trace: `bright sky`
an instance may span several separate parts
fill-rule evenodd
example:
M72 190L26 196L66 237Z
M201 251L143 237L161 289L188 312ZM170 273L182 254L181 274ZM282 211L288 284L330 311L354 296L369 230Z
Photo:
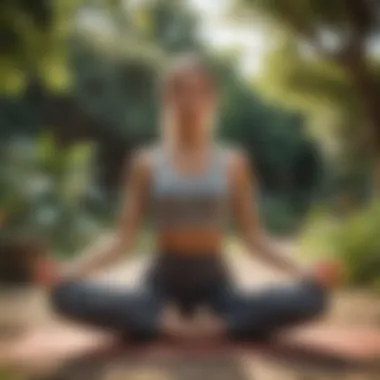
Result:
M232 23L232 17L228 16L231 22L227 21L226 15L231 4L231 0L188 0L191 5L201 14L201 37L211 45L218 49L224 49L232 47L238 47L241 52L241 68L244 74L248 75L257 74L260 70L268 43L263 30L256 26L236 23Z
M240 53L240 66L243 74L249 76L259 73L268 44L268 40L260 27L256 25L238 22L237 20L233 20L232 16L228 13L231 3L235 0L185 0L196 10L200 17L200 37L206 42L216 49L226 49L237 48ZM98 14L94 11L90 12L88 9L80 15L81 23L91 27L96 26L98 29L100 25L103 32L109 31L109 24L106 23L101 13ZM127 6L131 6L152 0L128 0Z
M232 17L228 12L231 5L235 0L186 0L202 15L202 37L209 43L216 48L227 48L236 46L241 48L241 66L243 73L249 76L257 75L260 71L270 42L263 29L259 25L251 23L251 25L240 23L236 20L234 24L230 21ZM369 49L373 55L380 56L380 40L376 37L368 41Z

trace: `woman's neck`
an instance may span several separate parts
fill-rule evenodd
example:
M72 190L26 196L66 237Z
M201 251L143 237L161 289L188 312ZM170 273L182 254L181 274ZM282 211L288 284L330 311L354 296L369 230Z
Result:
M211 140L209 134L198 134L181 136L179 133L178 135L174 135L171 141L171 148L176 150L185 151L202 151L206 150L211 144Z
M198 138L200 139L191 139L193 140L185 139L178 139L174 142L173 147L178 150L185 151L201 151L206 150L209 144L209 141L203 138Z

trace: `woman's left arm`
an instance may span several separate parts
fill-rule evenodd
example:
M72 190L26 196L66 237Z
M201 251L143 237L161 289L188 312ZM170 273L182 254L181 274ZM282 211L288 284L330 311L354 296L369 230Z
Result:
M233 211L241 233L251 252L273 266L285 272L294 276L304 276L305 270L288 255L281 251L277 246L273 244L261 226L257 204L255 193L257 188L256 183L256 177L248 160L244 154L240 152L233 152L230 157L230 175L232 187L232 199Z

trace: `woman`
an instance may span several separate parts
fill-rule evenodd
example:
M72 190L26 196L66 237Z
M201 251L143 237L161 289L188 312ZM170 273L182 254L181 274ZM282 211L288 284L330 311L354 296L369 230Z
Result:
M285 327L309 320L321 314L326 307L327 289L333 282L335 273L332 267L320 266L309 271L302 268L271 245L265 237L258 220L256 203L252 199L255 181L246 157L238 150L222 148L213 142L213 123L217 106L217 86L211 71L198 58L182 58L169 70L162 87L162 105L164 124L162 140L157 146L137 152L134 156L128 173L126 202L114 235L90 250L64 270L49 271L49 279L44 279L51 287L51 301L58 312L73 319L119 332L134 338L151 338L165 336L185 338L206 337L212 338L257 339L267 337ZM247 295L240 294L230 283L229 275L221 256L224 235L223 224L230 210L238 224L244 239L253 254L294 277L294 284L281 286ZM156 221L156 240L157 254L141 288L135 291L117 291L85 282L85 277L113 262L132 246L144 214L149 209ZM200 314L201 307L207 307L211 314ZM174 305L176 311L168 305Z

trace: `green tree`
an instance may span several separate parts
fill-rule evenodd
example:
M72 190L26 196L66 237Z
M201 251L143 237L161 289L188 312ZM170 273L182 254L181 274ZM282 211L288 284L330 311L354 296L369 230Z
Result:
M364 190L370 176L370 171L373 154L369 148L371 140L367 123L363 122L365 116L357 95L346 71L335 64L324 60L310 59L303 57L291 42L286 41L280 47L268 55L264 72L254 85L273 100L291 108L300 110L308 115L309 125L309 131L319 143L327 156L330 163L330 172L345 182L342 186L340 192L355 194L360 187Z
M167 0L136 3L135 7L125 7L124 1L89 1L77 16L76 28L72 30L66 44L68 69L71 79L71 85L62 99L48 90L46 94L49 100L61 100L55 108L55 122L49 122L59 136L75 136L70 141L80 138L95 138L99 143L101 171L107 174L105 182L111 187L119 182L117 178L110 178L109 173L116 177L123 164L123 157L136 145L155 137L158 131L158 109L160 105L157 86L162 67L173 54L183 51L196 51L204 55L220 79L221 99L219 130L221 138L236 142L246 148L259 171L263 184L263 192L274 198L282 197L281 202L288 203L301 198L305 200L301 209L308 203L315 184L318 154L303 131L303 118L297 113L271 106L254 92L251 87L238 73L236 61L225 56L216 54L198 39L198 18L183 1ZM10 108L8 100L0 110L4 126L9 124L7 136L19 133L23 135L29 130L29 134L35 135L40 128L31 128L29 113L24 112L24 101L12 100ZM39 107L30 106L32 110L46 110L45 102L39 102ZM296 164L302 157L308 157L303 167ZM33 94L30 99L37 99ZM296 209L293 203L291 209Z
M317 193L317 188L320 182L320 175L323 165L320 154L316 145L305 132L304 119L299 112L292 112L276 105L272 105L262 98L251 88L250 83L244 82L237 70L234 62L225 57L218 57L214 63L216 72L220 79L221 100L218 124L220 136L223 140L235 143L243 147L250 157L258 175L263 199L263 207L269 226L283 231L296 226L307 209L310 202Z
M200 50L202 45L197 36L198 22L198 17L189 7L184 1L172 0L162 0L151 2L136 9L134 17L136 25L144 36L158 44L165 52L169 54L192 50Z
M49 236L57 249L62 252L69 253L74 252L79 246L95 236L99 231L99 220L94 217L94 211L100 204L94 195L95 190L94 181L93 148L88 144L76 144L71 147L63 149L57 147L53 139L48 136L43 136L37 139L25 139L17 141L10 141L6 146L2 144L0 171L0 207L1 219L0 242L4 239L11 239L15 241L22 239L25 235L34 236Z
M69 62L74 77L73 84L73 96L83 109L102 124L104 128L111 128L118 134L133 144L152 137L156 132L157 109L157 82L161 68L170 55L181 50L194 50L198 44L196 29L195 16L181 1L163 0L126 9L120 1L111 2L111 6L93 4L87 11L96 13L108 27L108 31L91 28L74 35L69 44Z
M360 132L355 135L361 138L365 135L367 148L371 148L373 188L376 193L380 194L380 107L379 72L378 68L379 60L373 53L373 46L380 32L378 17L380 10L380 5L377 1L335 0L329 2L316 0L282 0L278 1L264 0L244 0L243 3L255 14L268 20L271 30L280 31L294 41L291 45L295 52L292 56L298 58L292 62L286 62L286 56L280 59L284 69L292 73L292 84L298 87L298 91L306 82L308 87L302 89L303 95L309 91L310 100L320 98L331 99L341 105L343 100L346 106L355 105L352 109L356 114L354 122L349 123L353 134L356 128L352 124L368 125L369 136ZM306 67L297 64L303 64L306 59L307 63ZM293 64L293 70L289 69L289 64ZM350 119L346 117L345 123Z
M65 68L65 53L66 39L70 30L71 22L75 20L74 12L82 2L81 0L35 0L31 1L25 0L14 1L10 0L5 0L0 3L0 31L2 38L0 69L0 92L19 93L27 86L30 77L40 76L50 88L59 89L67 85L68 80Z

